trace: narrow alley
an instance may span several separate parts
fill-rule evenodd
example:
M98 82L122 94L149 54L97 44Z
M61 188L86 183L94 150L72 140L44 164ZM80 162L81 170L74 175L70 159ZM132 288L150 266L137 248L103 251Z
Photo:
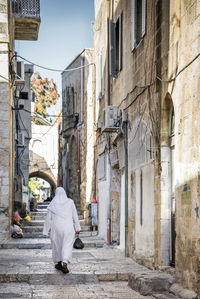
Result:
M200 94L200 0L0 0L0 225L0 298L103 298L200 299ZM74 239L78 233L85 246L81 249L74 249Z
M72 262L69 266L70 274L64 274L60 271L56 270L52 261L52 254L51 250L50 239L43 236L42 233L45 215L46 217L48 203L39 203L37 212L31 212L32 221L23 223L24 238L18 239L14 239L0 244L0 298L41 298L45 299L52 298L57 298L61 299L68 298L108 298L140 299L144 298L151 299L155 298L160 299L190 298L195 298L193 292L184 290L179 285L175 284L173 277L163 272L152 271L143 266L136 263L131 258L125 258L122 252L115 247L107 247L103 239L99 238L96 231L90 231L89 227L85 225L82 215L79 212L79 217L81 225L81 230L80 237L85 246L83 250L73 250L73 258Z

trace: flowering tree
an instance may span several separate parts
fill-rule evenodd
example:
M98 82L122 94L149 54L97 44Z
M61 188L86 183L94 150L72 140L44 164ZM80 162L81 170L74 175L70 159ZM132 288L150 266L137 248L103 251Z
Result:
M29 179L29 183L28 185L32 194L33 196L35 191L37 188L38 190L44 185L40 183L39 179L34 177L35 178L31 178Z
M31 79L31 89L35 94L35 112L41 115L46 118L48 115L47 111L46 113L46 108L52 106L50 105L55 105L59 97L58 91L57 90L57 86L53 79L44 78L43 80L38 71L34 73Z

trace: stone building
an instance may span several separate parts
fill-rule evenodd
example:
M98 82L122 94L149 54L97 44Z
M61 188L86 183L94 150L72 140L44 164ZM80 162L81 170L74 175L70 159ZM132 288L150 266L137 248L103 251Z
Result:
M31 113L31 105L32 95L30 83L30 80L33 73L33 65L26 64L22 61L18 61L17 63L21 70L21 77L16 78L19 85L16 85L14 94L15 112L14 118L15 120L14 126L15 140L15 164L14 187L14 208L18 209L19 213L22 210L24 213L29 207L29 191L28 187L29 175L29 143L32 137L31 126L32 118Z
M96 67L96 84L95 123L98 128L95 149L95 183L96 197L98 201L99 233L109 243L116 243L132 258L150 267L174 266L176 275L186 288L191 288L200 293L199 284L199 242L200 238L199 227L199 140L198 136L199 126L198 122L199 116L198 102L199 86L199 1L181 1L159 0L155 1L137 0L95 0L94 47L94 56Z
M29 178L34 177L43 179L49 183L51 187L51 196L53 196L57 186L58 172L58 118L56 115L53 118L52 122L33 112L34 121L32 121L32 138L30 142L30 148L29 146L30 155ZM32 103L32 111L34 111L34 103Z
M14 98L15 94L15 89L16 75L14 53L14 39L27 40L37 40L40 22L40 0L12 0L1 0L0 3L0 99L1 105L0 130L0 215L1 213L0 222L1 228L0 237L0 241L9 237L10 228L14 197L14 192L15 154L15 138L14 134L15 122L15 109L15 102Z
M172 172L170 189L175 216L176 240L175 245L176 251L175 258L176 274L186 287L192 288L200 294L200 249L199 245L200 241L200 220L199 216L200 194L199 195L200 178L199 174L200 168L200 147L199 132L200 128L199 123L200 106L199 102L200 88L200 55L199 50L200 34L200 1L197 0L193 1L170 1L170 21L169 44L168 73L168 77L164 77L170 81L167 86L168 92L163 102L162 129L162 141L165 146L168 138L167 154L171 158L171 172ZM168 119L170 120L168 129L169 137L167 135L166 124ZM169 116L167 120L166 116L167 112Z
M94 155L94 78L93 53L93 49L84 49L62 73L62 97L63 101L61 119L62 119L60 165L60 183L65 189L69 197L74 199L76 205L85 215L87 218L87 206L93 196Z

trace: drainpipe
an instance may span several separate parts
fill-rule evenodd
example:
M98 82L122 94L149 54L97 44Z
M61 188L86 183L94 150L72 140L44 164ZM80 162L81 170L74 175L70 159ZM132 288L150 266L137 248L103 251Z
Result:
M111 169L110 152L110 135L109 137L109 144L107 160L108 166L108 206L107 223L107 242L110 246L111 242L111 172L112 174Z
M124 168L125 174L124 172L125 180L125 254L126 258L129 254L128 253L128 138L127 125L127 121L124 121L122 125L123 129L124 141L124 152L125 170Z
M77 139L77 175L78 179L79 193L80 191L81 178L80 167L80 147L79 128L77 128L76 133L77 137L76 135Z
M110 103L110 69L109 71L110 67L110 46L109 37L110 33L109 30L110 14L110 0L107 0L107 104L109 107Z

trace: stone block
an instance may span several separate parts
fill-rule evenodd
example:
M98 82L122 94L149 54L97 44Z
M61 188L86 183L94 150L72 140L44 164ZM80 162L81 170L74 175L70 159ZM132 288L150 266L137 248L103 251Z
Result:
M3 138L8 138L9 134L9 126L8 122L4 122L0 121L0 136Z
M150 272L152 273L142 274L131 274L129 277L128 285L134 290L140 292L140 294L145 295L143 296L151 295L156 292L161 292L168 291L174 281L174 279L171 275L154 271Z
M9 126L8 125L9 117L9 111L3 108L0 110L0 119L1 121L5 121L5 125ZM3 105L4 107L4 104Z
M0 177L8 177L9 173L9 169L1 164L0 167Z
M179 298L188 299L198 299L198 298L197 294L193 291L184 289L181 285L174 283L170 288L170 292L171 292L175 295L181 297Z
M9 205L9 197L7 193L7 195L3 194L1 195L0 196L0 206L4 208L7 208ZM6 192L9 192L9 188L8 191Z
M7 186L0 186L0 193L5 196L6 195L10 194L9 193L9 187Z
M2 185L4 186L8 186L9 184L9 178L7 177L3 177L2 180Z
M96 273L97 277L98 277L99 281L113 281L117 280L117 274L115 273L112 274L108 273Z

